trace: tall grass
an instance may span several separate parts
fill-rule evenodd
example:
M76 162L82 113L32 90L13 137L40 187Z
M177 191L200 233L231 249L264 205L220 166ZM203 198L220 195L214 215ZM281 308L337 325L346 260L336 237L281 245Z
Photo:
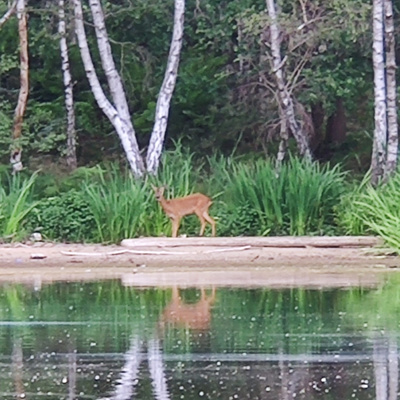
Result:
M158 204L154 196L152 185L159 186L163 185L167 187L168 196L172 197L183 196L193 192L196 182L200 181L200 174L201 166L196 167L191 155L184 152L179 148L172 152L166 152L163 157L161 167L156 177L148 177L143 180L135 180L128 171L122 170L115 165L109 166L105 169L98 168L97 178L95 182L86 179L83 189L96 222L96 231L93 236L95 241L99 241L103 243L116 243L125 238L131 238L141 236L153 236L170 235L171 227L169 219Z
M364 182L358 187L354 191L346 200L346 212L341 220L344 226L349 234L355 234L366 233L379 235L391 247L400 255L400 174L397 173L389 182L376 188Z
M173 197L189 195L188 194L199 188L195 186L203 186L206 177L204 173L203 163L200 162L194 159L193 154L183 149L180 143L178 142L175 149L171 151L167 151L163 154L160 168L154 181L156 185L165 185Z
M259 160L252 164L240 162L234 165L227 179L227 186L224 198L230 212L240 220L243 210L253 210L257 217L253 223L258 225L256 233L260 235L269 233L276 234L302 235L307 234L324 234L329 233L329 225L333 224L334 218L334 208L339 202L340 197L343 193L344 175L339 166L331 168L293 158L277 171L272 161Z
M149 203L151 193L146 182L136 180L127 172L121 171L115 166L106 171L99 169L99 181L94 183L85 182L83 189L87 197L89 207L94 217L97 229L93 236L94 240L103 243L116 243L124 238L137 237L143 233L141 230L146 214L146 210Z
M274 162L262 159L241 161L232 157L211 156L205 161L196 159L178 144L176 150L164 152L160 169L156 177L148 177L142 180L135 180L128 171L116 165L92 168L89 172L77 174L71 184L73 188L79 188L74 198L67 197L76 212L70 223L63 215L58 204L66 204L66 198L53 202L58 206L41 213L39 220L45 225L45 221L65 221L64 231L69 237L50 237L54 230L48 229L50 240L80 240L115 244L126 237L171 235L171 223L156 200L151 186L166 185L166 198L184 196L199 190L214 200L209 213L217 220L217 234L221 236L252 235L277 235L334 234L338 232L335 217L335 211L345 190L345 175L338 166L332 168L314 163L309 163L293 158L276 170ZM195 216L183 218L180 234L198 235L199 223ZM0 227L6 226L3 208L0 212ZM16 231L9 223L7 232ZM73 237L71 231L80 233ZM87 229L78 229L79 224ZM54 196L61 197L70 192ZM59 183L60 188L66 186Z
M32 189L37 176L35 172L32 176L26 179L17 174L8 178L8 183L7 187L0 187L0 233L3 240L18 240L27 235L23 228L28 215L34 207L36 203L31 200Z

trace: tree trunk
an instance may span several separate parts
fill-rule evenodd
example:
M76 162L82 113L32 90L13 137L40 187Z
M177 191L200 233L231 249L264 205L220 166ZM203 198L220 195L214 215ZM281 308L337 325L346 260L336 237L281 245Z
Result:
M98 46L103 69L105 73L113 102L121 118L134 129L131 120L128 103L125 95L125 91L121 79L114 62L105 22L103 11L99 0L90 0L89 2L93 19Z
M398 143L398 125L397 120L396 85L396 70L395 47L393 7L392 0L384 0L385 14L385 39L386 61L386 74L387 96L387 111L388 137L386 161L384 176L386 181L396 170L397 165Z
M273 61L273 70L278 88L281 105L286 122L282 121L282 123L287 123L288 126L297 143L298 148L300 155L307 159L313 159L309 145L308 140L296 118L293 102L284 80L283 71L284 60L282 60L280 48L280 28L277 19L274 0L266 0L267 7L269 16L271 20L270 24L271 44L271 50Z
M386 98L385 69L384 56L384 24L383 20L384 4L384 0L373 0L373 57L374 79L375 112L374 116L375 122L372 157L371 162L371 182L374 186L383 178L387 140L387 121Z
M18 22L18 26L20 49L20 90L17 104L14 115L13 133L12 136L13 141L10 160L13 169L13 173L16 173L22 170L23 166L22 167L21 156L22 150L20 141L22 130L23 118L25 114L29 91L29 73L28 50L28 43L27 20L25 5L25 0L18 0L16 6Z
M117 110L109 101L106 97L102 89L95 70L91 57L86 37L83 20L82 6L80 0L74 0L75 22L75 28L77 37L82 59L88 80L95 98L99 106L112 123L118 134L125 152L132 171L136 178L143 176L144 170L144 166L142 158L140 154L138 145L133 127L131 121L121 116ZM105 71L109 78L111 71Z
M59 0L59 24L58 31L60 35L60 48L62 64L61 66L63 75L64 88L65 94L65 105L67 113L67 149L66 160L69 170L74 170L77 168L76 145L75 114L73 92L73 85L70 70L70 66L68 52L68 47L66 37L65 11L64 8L64 0Z
M288 145L288 138L289 140L287 121L285 117L282 108L283 107L279 107L279 112L281 120L280 123L280 141L277 155L276 160L275 167L278 172L280 168L281 168L283 161L286 156Z
M158 96L153 129L150 140L146 163L147 163L147 171L151 174L156 175L159 165L167 127L168 117L171 99L175 86L179 64L183 38L185 5L185 0L175 0L174 27L166 69L163 82Z

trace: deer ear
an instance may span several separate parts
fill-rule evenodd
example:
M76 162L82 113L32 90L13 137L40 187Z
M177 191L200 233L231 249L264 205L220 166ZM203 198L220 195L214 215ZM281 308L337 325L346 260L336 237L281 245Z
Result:
M155 192L157 189L157 187L152 184L151 185L152 188Z

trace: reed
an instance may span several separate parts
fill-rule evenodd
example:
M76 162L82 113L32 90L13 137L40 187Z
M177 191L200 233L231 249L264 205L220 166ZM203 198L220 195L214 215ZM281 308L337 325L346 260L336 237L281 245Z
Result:
M118 243L121 239L136 237L140 235L146 212L147 205L150 201L151 192L145 182L136 180L126 171L121 171L115 166L114 166L105 171L99 171L100 180L95 183L85 182L83 189L86 195L90 209L94 217L97 229L93 236L94 240L103 243Z
M341 222L346 229L348 234L374 234L379 236L396 252L400 255L400 232L398 228L400 225L400 213L399 209L400 195L400 174L397 173L390 181L375 188L368 183L362 182L346 200L347 211L341 220Z
M23 228L29 214L35 206L36 204L31 198L33 186L37 177L37 173L33 173L29 178L24 178L19 175L8 176L8 185L4 186L0 188L0 232L3 240L19 240L25 236L27 232Z
M257 234L288 234L293 235L316 234L324 234L328 226L334 224L334 209L343 193L343 187L345 175L338 166L331 168L293 158L286 164L282 165L278 172L275 168L273 161L258 160L252 164L239 162L234 165L231 172L227 178L227 187L224 199L229 210L234 214L236 210L250 209L256 213L258 226ZM240 220L240 215L236 215L237 219Z

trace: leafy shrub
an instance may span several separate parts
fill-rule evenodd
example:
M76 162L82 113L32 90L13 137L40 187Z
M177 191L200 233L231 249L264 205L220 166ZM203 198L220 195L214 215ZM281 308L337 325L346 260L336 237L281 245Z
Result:
M39 230L44 237L51 240L76 242L93 240L96 227L93 214L85 197L83 192L79 192L74 189L59 196L51 197L41 200L35 207L32 212L29 222L29 226L32 231Z
M80 191L84 182L91 182L91 183L100 181L100 176L103 170L100 166L92 167L80 167L70 173L65 167L63 168L51 162L42 166L35 183L34 193L37 198L50 197L54 197L59 196L63 193L72 190Z
M247 236L256 236L266 234L269 232L263 232L261 221L258 217L258 212L247 203L242 204L237 207L234 212L229 211L224 203L218 202L215 206L215 211L210 213L217 220L217 236L238 236L242 235Z

